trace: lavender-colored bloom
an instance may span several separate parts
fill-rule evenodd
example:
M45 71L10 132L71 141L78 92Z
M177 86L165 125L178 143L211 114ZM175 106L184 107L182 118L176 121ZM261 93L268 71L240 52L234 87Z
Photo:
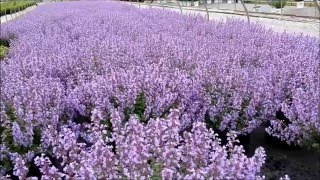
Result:
M28 172L28 168L26 166L26 162L21 158L23 157L19 156L15 158L14 161L13 175L17 176L20 179L26 179L27 174Z
M229 20L225 22L208 22L200 16L184 16L174 12L154 9L138 9L124 4L108 2L67 2L47 4L39 7L29 14L1 26L0 39L10 40L10 53L1 63L1 128L5 129L1 146L1 160L16 153L11 150L9 140L27 149L26 154L22 154L19 159L11 158L12 162L16 161L16 175L24 177L24 167L33 157L31 147L36 146L37 153L52 152L52 156L58 163L53 162L45 155L38 156L35 160L45 179L56 178L71 178L80 179L105 178L118 179L122 177L147 179L157 175L165 179L181 179L261 179L260 169L265 161L265 151L259 147L252 158L245 157L243 147L236 145L236 134L247 134L263 123L269 122L266 132L289 143L301 144L313 134L320 134L319 107L320 95L319 39L300 35L280 34L267 30L261 26L236 20ZM228 145L222 146L218 137L204 124L204 120L215 129L230 131ZM283 118L276 117L277 112L283 112ZM39 140L40 135L40 144L34 142Z

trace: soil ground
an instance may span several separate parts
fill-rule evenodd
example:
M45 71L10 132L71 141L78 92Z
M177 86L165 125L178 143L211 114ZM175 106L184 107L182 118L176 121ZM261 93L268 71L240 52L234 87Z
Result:
M282 142L280 142L274 138L271 138L266 135L263 128L258 128L255 132L251 134L249 149L248 155L252 155L254 150L259 146L264 147L267 155L266 159L266 163L262 169L262 174L266 175L266 179L278 179L286 174L293 180L320 180L320 152L313 151L303 148L293 146L289 146Z

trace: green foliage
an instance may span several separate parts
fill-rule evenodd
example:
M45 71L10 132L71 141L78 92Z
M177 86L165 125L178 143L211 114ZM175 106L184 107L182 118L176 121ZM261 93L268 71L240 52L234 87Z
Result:
M10 49L6 46L0 45L0 59L2 59L8 54L9 50Z
M106 139L107 137L110 138L112 134L113 130L112 126L111 117L109 113L106 118L107 119L101 120L101 121L100 123L106 126L105 131L106 129L106 134L103 135L103 138Z
M272 0L268 2L270 3L269 4L274 7L278 9L281 8L285 7L286 3L286 0Z
M10 148L10 147L13 143L13 139L12 132L8 127L6 130L5 128L2 132L1 137L2 135L1 142L2 143L6 145L6 146Z
M14 108L12 107L14 106L9 106L6 110L6 114L10 121L13 122L17 119Z
M246 123L244 123L248 121L248 118L246 114L246 109L249 105L250 101L251 100L247 98L242 101L240 111L239 109L239 114L238 118L236 122L236 126L237 130L241 130L246 127Z
M6 171L7 171L13 168L13 165L11 161L8 156L5 156L2 160L1 162L0 160L0 168Z
M126 123L129 119L131 114L131 109L129 107L125 107L124 110L124 117L125 115L124 120L122 125Z
M133 107L126 107L123 109L124 117L123 125L127 122L132 114L134 114L138 117L139 121L143 123L147 123L147 119L144 117L144 113L146 108L146 101L144 93L139 93L135 100L135 103ZM118 102L116 98L112 98L110 99L111 105L112 103L114 107L118 107L119 106Z
M163 168L161 164L160 163L152 162L151 161L151 165L153 172L153 173L151 177L151 180L159 180L163 179L161 177L161 172Z
M1 16L8 14L11 14L25 9L30 6L36 5L36 2L34 1L6 1L8 2L4 2L1 4L0 15Z
M124 120L122 121L122 125L124 125L129 120L130 116L134 114L138 117L139 121L143 123L147 123L150 118L154 118L155 117L153 113L152 115L152 110L150 113L147 119L144 115L146 107L146 98L144 93L142 92L138 94L135 100L133 107L127 107L123 108ZM175 100L170 106L165 109L164 110L159 116L160 118L164 118L169 114L171 109L177 108L179 104L179 100ZM116 97L111 97L109 100L110 103L116 108L120 106L119 102Z
M15 152L16 152L21 155L23 155L29 152L30 151L39 152L40 150L40 146L39 148L41 141L41 131L39 130L34 130L33 141L32 145L29 147L27 147L20 145L15 144L13 138L12 131L8 129L4 130L6 131L3 131L4 136L3 140L4 144L8 147L10 151Z
M219 116L215 117L214 120L212 119L211 118L208 112L207 114L206 112L205 117L205 121L207 128L210 128L214 130L217 129L219 129L219 127L222 121L222 118Z
M163 113L162 113L160 117L163 118L164 118L169 114L171 109L175 109L178 108L179 104L179 101L176 99L173 103L173 104L166 108Z
M11 123L16 122L17 122L22 130L26 130L25 124L23 120L20 120L17 116L13 107L14 106L7 106L5 110L9 121L8 124L0 124L0 134L1 136L0 143L6 146L10 152L15 152L21 155L24 155L30 151L32 151L36 153L40 153L41 136L41 132L40 127L34 127L33 132L33 140L31 145L27 147L20 145L15 143L14 140L11 127ZM9 171L12 170L13 166L8 154L5 152L1 154L2 158L0 162L0 168L5 171Z
M0 39L0 46L4 46L9 47L9 40L5 39Z
M140 121L145 123L147 122L145 118L144 119L144 114L146 107L146 101L144 93L140 93L136 98L136 100L134 106L133 113L137 115Z
M40 148L41 140L41 131L39 127L35 127L33 130L33 141L31 145L32 146L26 147L21 145L17 145L14 141L11 126L7 127L3 126L0 127L1 137L1 143L3 143L9 150L13 152L17 152L19 154L23 155L30 151L39 152ZM6 109L6 114L10 122L17 122L22 130L26 129L24 121L19 121L17 117L14 109L13 106L8 106Z
M304 141L302 145L305 147L310 150L314 150L315 151L320 152L320 135L315 129L311 129L310 132L310 137L309 139Z
M311 147L319 152L320 152L320 144L318 143L313 143Z
M40 128L35 128L34 130L33 141L33 145L37 147L40 146L41 142L41 132Z

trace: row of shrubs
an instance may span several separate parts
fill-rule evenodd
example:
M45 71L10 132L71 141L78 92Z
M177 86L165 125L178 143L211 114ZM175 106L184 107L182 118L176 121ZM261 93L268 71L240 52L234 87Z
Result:
M7 2L3 2L1 5L0 12L0 16L7 15L5 14L10 14L26 9L26 8L37 4L36 3L35 1L9 1Z

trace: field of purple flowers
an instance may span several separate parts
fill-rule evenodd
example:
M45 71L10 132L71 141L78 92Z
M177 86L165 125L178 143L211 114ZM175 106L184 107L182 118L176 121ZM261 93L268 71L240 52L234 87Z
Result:
M88 179L162 179L260 179L264 177L261 171L267 156L263 147L256 148L253 156L248 156L236 136L246 136L259 127L265 127L266 133L288 144L298 146L318 146L317 142L320 132L320 66L319 39L301 35L279 34L258 25L235 20L224 22L208 22L201 17L183 16L175 12L152 9L140 10L131 6L118 3L96 2L68 2L43 5L24 17L1 26L0 41L9 43L10 50L7 56L1 60L1 83L0 166L2 177L8 174L19 179L36 176L45 179L59 178ZM226 135L226 140L222 139L217 133Z

